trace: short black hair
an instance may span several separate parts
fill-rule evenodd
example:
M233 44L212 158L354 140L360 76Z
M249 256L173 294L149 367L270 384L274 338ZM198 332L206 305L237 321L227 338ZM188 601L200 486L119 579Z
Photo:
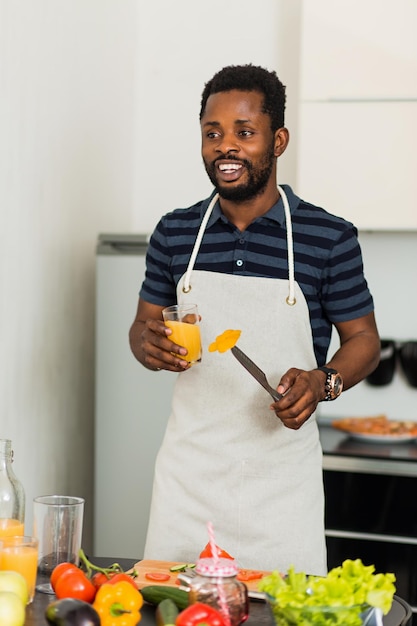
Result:
M234 90L247 91L256 91L263 94L263 112L269 115L271 120L271 128L273 132L284 126L284 118L286 97L285 88L274 71L269 71L264 68L250 64L245 65L233 65L225 67L215 74L205 85L201 98L200 119L203 117L209 96L216 93Z

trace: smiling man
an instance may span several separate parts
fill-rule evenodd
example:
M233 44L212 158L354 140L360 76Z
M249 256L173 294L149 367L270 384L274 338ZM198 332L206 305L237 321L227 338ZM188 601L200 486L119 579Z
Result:
M144 557L193 563L207 540L206 522L214 523L218 543L238 560L240 567L286 571L290 565L312 574L326 573L322 455L315 416L318 402L332 400L367 376L377 366L380 346L373 311L373 301L365 279L356 230L352 224L297 197L288 185L277 186L277 160L288 146L289 134L284 125L285 89L275 73L253 65L225 67L206 84L202 96L200 114L203 164L215 189L210 197L186 209L178 209L163 216L152 235L147 256L147 269L135 318L130 331L130 345L135 356L147 369L177 372L171 413L156 464L153 497ZM188 367L185 348L172 342L162 319L162 309L179 301L199 304L204 355L200 364ZM240 329L239 346L259 364L283 397L272 405L265 390L257 384L230 354L207 351L208 345L226 329ZM328 360L327 355L333 325L340 338L340 348Z

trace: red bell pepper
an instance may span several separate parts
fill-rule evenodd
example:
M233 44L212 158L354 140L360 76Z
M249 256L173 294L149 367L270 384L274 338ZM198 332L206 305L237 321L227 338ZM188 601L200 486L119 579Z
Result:
M226 626L226 623L220 612L206 604L197 602L189 606L179 613L174 626Z

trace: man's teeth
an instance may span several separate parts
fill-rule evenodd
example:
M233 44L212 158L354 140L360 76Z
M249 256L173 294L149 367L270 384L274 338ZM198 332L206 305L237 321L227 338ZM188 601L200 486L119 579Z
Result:
M221 171L235 171L241 168L242 167L241 164L221 164L220 163L219 168Z

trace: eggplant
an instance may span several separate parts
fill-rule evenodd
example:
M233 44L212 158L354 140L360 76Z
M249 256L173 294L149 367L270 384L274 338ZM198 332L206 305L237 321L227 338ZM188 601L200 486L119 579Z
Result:
M52 626L100 626L100 618L96 610L89 603L79 600L71 598L65 598L51 603L46 607L45 615L47 622Z

